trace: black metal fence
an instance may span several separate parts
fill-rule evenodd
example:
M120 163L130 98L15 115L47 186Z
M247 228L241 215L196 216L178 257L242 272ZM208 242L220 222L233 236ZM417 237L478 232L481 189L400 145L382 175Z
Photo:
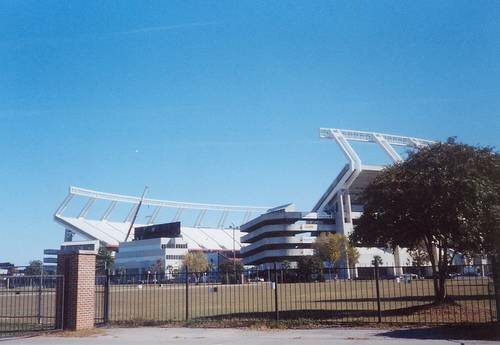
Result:
M273 320L306 318L339 322L378 322L442 324L455 323L486 323L496 321L497 315L493 281L489 265L476 266L454 266L446 282L447 299L443 302L436 303L432 276L428 267L372 267L352 269L342 268L330 269L314 272L292 269L252 270L237 272L180 272L176 274L162 275L152 273L140 275L117 275L99 276L96 280L96 322L161 322L195 320L234 319L269 319Z
M56 322L56 286L64 284L64 280L62 276L56 275L41 275L39 276L0 276L0 337L27 332L43 330L49 330L62 328Z

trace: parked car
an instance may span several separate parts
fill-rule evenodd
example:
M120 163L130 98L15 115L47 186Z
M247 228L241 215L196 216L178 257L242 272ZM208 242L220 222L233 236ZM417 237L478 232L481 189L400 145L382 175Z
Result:
M416 274L408 273L404 273L406 274L402 274L396 277L395 280L400 281L407 283L411 282L413 280L417 280L422 279L421 277Z

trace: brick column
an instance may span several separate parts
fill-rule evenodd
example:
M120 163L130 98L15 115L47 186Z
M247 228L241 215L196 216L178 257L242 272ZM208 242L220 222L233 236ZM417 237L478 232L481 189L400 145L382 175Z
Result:
M56 296L57 304L56 323L57 327L62 327L63 329L74 330L89 329L94 327L95 309L95 267L96 257L95 253L86 251L80 251L75 253L62 253L58 255L58 274L64 275L64 283L58 286Z

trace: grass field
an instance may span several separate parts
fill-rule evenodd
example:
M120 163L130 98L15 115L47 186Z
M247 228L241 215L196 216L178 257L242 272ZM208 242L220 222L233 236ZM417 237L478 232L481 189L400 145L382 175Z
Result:
M19 287L11 289L0 288L0 333L52 329L54 328L56 310L55 299L56 294L55 288L43 289L41 294L32 287L29 286L25 287Z
M487 278L453 279L447 282L447 292L450 297L449 303L437 306L433 305L433 291L432 280L415 280L410 283L398 283L392 280L380 280L380 289L382 321L387 322L431 323L480 323L492 321L496 316L495 305L491 280ZM315 318L354 322L376 322L378 318L375 280L338 280L325 282L278 284L278 305L281 318ZM235 317L248 318L273 318L275 309L275 291L272 284L266 282L237 285L190 285L188 292L188 314L190 319ZM112 286L110 292L110 321L129 321L133 320L158 321L185 320L186 310L186 291L183 283L173 285L122 285ZM102 305L102 295L98 294L98 305ZM102 316L102 307L97 312Z
M393 280L380 280L380 297L383 322L408 323L487 323L496 318L495 303L491 278L456 279L447 281L447 292L451 301L442 305L433 305L433 291L432 280L415 280L410 283L398 283ZM337 280L323 282L301 283L280 283L277 290L280 319L318 319L336 322L378 322L376 285L374 280ZM274 318L276 290L270 282L229 285L211 284L189 285L187 306L189 319L222 319L226 318L255 319ZM186 320L186 288L184 284L148 285L111 285L109 299L109 322L162 322ZM39 305L39 294L31 288L21 288L11 289L0 288L0 332L55 327L55 289L44 289ZM103 319L103 286L97 285L96 290L96 320Z

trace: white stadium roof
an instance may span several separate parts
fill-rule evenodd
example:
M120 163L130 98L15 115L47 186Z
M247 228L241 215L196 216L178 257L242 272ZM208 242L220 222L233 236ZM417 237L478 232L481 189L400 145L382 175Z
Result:
M242 206L178 202L166 200L150 199L145 198L142 203L142 207L152 208L150 216L143 217L148 219L146 223L138 221L133 227L150 225L155 223L161 210L168 209L173 213L169 221L181 221L181 235L190 249L209 250L233 250L233 230L234 232L236 250L241 247L239 225L244 223L253 216L264 213L269 207ZM54 220L70 231L78 234L86 239L99 240L107 246L118 246L119 242L124 242L134 214L141 198L129 196L107 193L76 187L70 187L68 195L54 214ZM100 216L94 217L89 215L92 207L99 201L107 203ZM115 211L120 205L129 208L127 215L121 220L111 219ZM69 208L76 199L83 199L83 206L75 215L70 215ZM186 227L183 217L187 210L196 212L192 225ZM205 221L211 213L216 219L216 223L208 226ZM233 218L233 224L230 228L226 227L226 223ZM133 238L133 231L129 239Z

